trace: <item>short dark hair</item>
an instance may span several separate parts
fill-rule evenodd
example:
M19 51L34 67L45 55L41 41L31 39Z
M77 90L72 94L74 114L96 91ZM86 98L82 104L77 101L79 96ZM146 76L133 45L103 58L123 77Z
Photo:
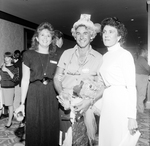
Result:
M104 19L101 23L101 33L102 31L101 35L103 32L103 30L106 25L108 25L116 28L118 32L119 36L121 36L121 38L119 42L122 44L125 42L125 38L127 34L127 29L126 29L124 24L123 23L119 21L117 17L112 17Z
M20 54L21 53L20 50L16 50L15 49L14 54Z
M10 52L5 52L4 55L4 57L9 57L13 58L13 54Z
M64 37L62 32L58 30L54 30L54 37L63 38Z

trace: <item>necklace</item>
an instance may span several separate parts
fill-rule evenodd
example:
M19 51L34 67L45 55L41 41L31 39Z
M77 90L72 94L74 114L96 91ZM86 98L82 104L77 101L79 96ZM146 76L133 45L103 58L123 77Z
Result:
M78 55L76 54L78 58L78 62L79 66L82 66L86 64L87 60L87 58L89 51L88 51L84 54L80 54Z
M46 55L47 59L45 66L45 69L44 67L44 63L42 61L40 53L38 53L38 56L40 60L42 67L43 71L43 75L46 76L46 73L49 61L49 54L47 57ZM45 57L45 56L44 55L44 57Z
M84 57L80 57L78 58L78 62L80 66L84 65L87 59L87 56L82 56Z

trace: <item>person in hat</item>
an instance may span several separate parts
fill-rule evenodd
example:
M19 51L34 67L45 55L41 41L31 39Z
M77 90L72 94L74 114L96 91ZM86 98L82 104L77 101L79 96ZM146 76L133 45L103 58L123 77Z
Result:
M72 98L73 92L73 88L77 85L79 85L82 80L86 78L86 79L90 79L93 81L97 79L98 75L97 73L102 63L102 55L93 49L91 45L90 44L96 36L99 31L100 33L100 25L95 25L90 19L91 15L86 14L82 14L80 18L77 22L75 22L72 29L71 28L72 35L76 41L77 44L72 48L65 50L61 56L59 61L57 67L56 73L54 79L54 84L57 91L59 95L58 98L63 107L62 113L62 121L65 125L67 121L68 123L68 127L64 130L65 134L63 132L62 136L67 135L61 139L64 139L62 140L63 146L69 146L73 145L80 146L84 146L88 145L88 142L90 138L87 136L87 129L84 122L84 117L82 118L78 121L72 121L72 119L71 114L68 118L65 114L70 114L71 109L70 102L70 101L74 99ZM93 103L92 99L85 99L75 105L75 108L81 115L86 112ZM95 99L95 101L94 102L99 99L100 95Z

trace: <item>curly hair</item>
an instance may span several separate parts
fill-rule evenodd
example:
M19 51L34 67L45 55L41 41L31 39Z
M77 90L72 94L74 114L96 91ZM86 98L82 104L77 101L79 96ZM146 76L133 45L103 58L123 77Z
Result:
M119 41L122 45L125 41L125 38L127 34L127 29L126 29L124 24L119 21L118 18L114 17L112 17L104 19L101 23L101 36L103 34L103 30L106 25L108 25L116 28L118 32L118 35L122 37L121 38Z
M82 24L81 24L77 26L72 28L71 30L72 34L72 35L76 40L76 31L78 28L83 26L84 27L87 29L91 36L91 40L92 42L95 37L96 37L97 33L96 29L93 28L89 26Z
M40 32L44 29L45 29L49 30L53 38L54 34L54 29L52 25L48 22L44 22L40 24L37 28L32 38L32 42L30 50L37 50L38 48L39 43L36 38L37 37L38 37Z

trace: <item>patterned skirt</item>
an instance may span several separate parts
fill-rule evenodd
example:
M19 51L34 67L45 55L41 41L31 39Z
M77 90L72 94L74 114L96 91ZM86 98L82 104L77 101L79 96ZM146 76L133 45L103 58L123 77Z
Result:
M72 126L72 132L73 130L72 137L73 137L72 146L88 146L88 139L86 127L84 122L84 118L82 117L79 121L75 122Z

